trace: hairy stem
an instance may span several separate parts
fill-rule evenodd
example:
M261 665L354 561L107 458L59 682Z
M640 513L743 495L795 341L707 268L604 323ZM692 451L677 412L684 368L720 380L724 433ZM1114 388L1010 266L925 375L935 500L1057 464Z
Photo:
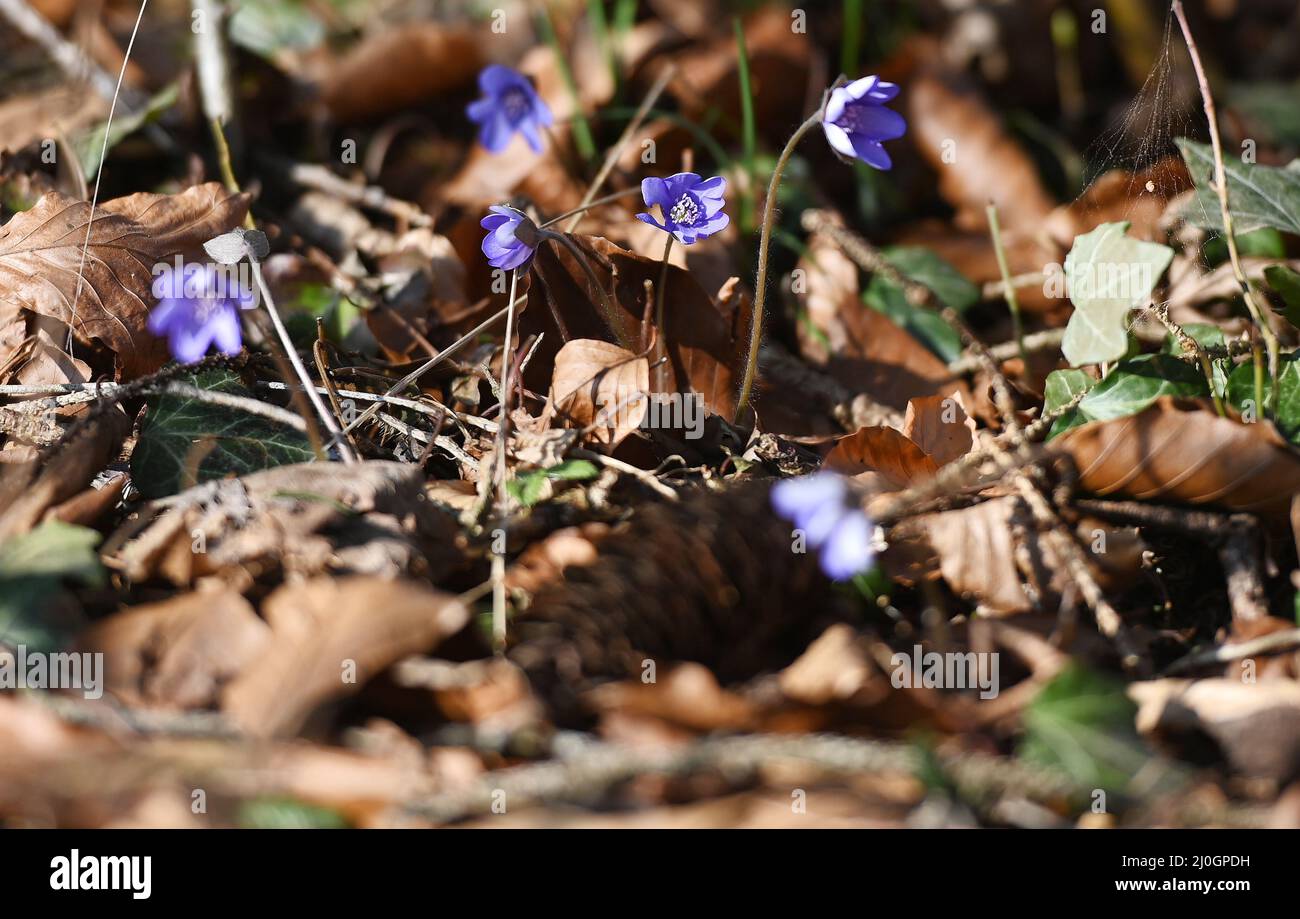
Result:
M762 219L754 303L749 347L744 374L733 421L739 425L749 405L752 390L756 375L759 351L761 342L768 266L768 256L775 218L778 189L783 173L794 150L805 135L821 122L824 104L794 132L779 156L770 181Z

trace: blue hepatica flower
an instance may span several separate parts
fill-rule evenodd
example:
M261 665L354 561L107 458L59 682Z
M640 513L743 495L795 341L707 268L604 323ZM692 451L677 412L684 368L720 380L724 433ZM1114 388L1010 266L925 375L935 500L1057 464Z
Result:
M254 308L257 299L250 289L244 286L230 267L203 263L188 263L178 272L169 265L160 265L155 271L153 291L159 302L149 315L147 327L155 335L167 337L169 348L174 358L181 363L191 363L202 359L213 344L225 355L237 354L242 346L239 310Z
M665 223L658 223L650 213L638 213L637 219L670 233L682 244L689 245L724 229L729 224L729 216L722 211L725 203L726 180L720 176L704 180L696 173L679 173L666 178L645 178L642 183L642 194L647 207L659 206Z
M773 507L781 517L791 521L804 535L810 545L820 550L820 561L823 572L833 580L843 580L866 570L874 558L871 523L864 511L850 505L848 489L843 478L835 473L823 472L817 474L784 480L773 488L771 496Z
M497 205L489 208L490 214L481 220L481 226L488 231L481 245L482 250L493 267L511 270L527 263L534 253L536 244L535 238L531 245L520 238L522 228L524 238L531 238L535 236L536 230L526 215L516 209L505 206Z
M884 106L898 95L900 89L896 84L881 81L874 74L833 90L827 103L822 125L830 145L840 154L862 160L876 169L889 170L893 163L880 142L902 137L906 131L906 122L902 115Z
M553 124L553 116L548 106L538 95L529 80L520 73L505 66L493 64L481 71L478 80L483 97L470 104L467 109L468 117L480 125L479 142L491 153L500 153L505 149L516 132L521 132L534 152L540 152L542 148L540 128Z

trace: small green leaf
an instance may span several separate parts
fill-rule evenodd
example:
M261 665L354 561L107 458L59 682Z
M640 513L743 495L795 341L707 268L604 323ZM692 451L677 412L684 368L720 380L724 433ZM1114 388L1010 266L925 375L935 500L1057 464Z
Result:
M1273 419L1280 433L1293 443L1300 445L1300 358L1293 352L1283 356L1279 366L1278 385L1278 399ZM1237 366L1228 377L1226 392L1228 401L1245 418L1256 422L1262 417L1262 412L1256 403L1253 362L1247 361ZM1265 392L1270 388L1266 381Z
M581 481L595 478L600 471L592 462L585 460L568 460L551 467L519 473L513 480L506 483L508 492L523 506L532 507L541 497L544 484L549 480Z
M1235 233L1245 233L1262 228L1269 227L1289 233L1300 234L1300 167L1294 162L1283 169L1244 162L1235 156L1227 156L1224 162L1234 229ZM1195 197L1185 208L1184 215L1192 224L1223 232L1221 204L1213 185L1215 167L1212 147L1185 138L1176 141L1196 185Z
M1149 296L1173 257L1173 250L1163 245L1133 239L1127 236L1129 222L1105 223L1076 238L1064 264L1067 288L1075 309L1070 318L1062 344L1062 352L1072 366L1114 361L1124 357L1128 347L1127 314Z
M1294 326L1300 328L1300 274L1285 265L1274 265L1264 268L1264 274L1265 278L1270 287L1280 295L1285 305L1284 314L1287 320Z
M1080 393L1086 391L1097 382L1085 371L1076 369L1054 371L1048 375L1045 386L1044 414L1052 412L1071 402ZM1053 423L1049 433L1048 440L1071 428L1086 423L1077 406L1067 413L1057 418Z
M107 578L95 549L102 536L93 530L49 520L27 534L10 539L0 546L0 642L12 645L24 645L34 650L53 651L63 646L68 635L78 623L67 620L67 604L59 602L64 594L62 582L67 579L89 586L102 586Z
M305 434L262 417L176 395L164 394L148 409L138 442L131 458L132 477L144 498L157 498L176 493L186 486L230 475L241 475L267 468L312 460L316 456ZM188 379L196 387L248 396L237 375L226 371L209 371ZM196 483L187 482L193 464Z
M916 336L944 360L949 362L958 358L962 352L960 337L942 317L909 303L902 289L877 274L872 277L863 295L864 302ZM882 251L886 259L906 277L930 288L941 302L961 313L980 300L980 290L950 264L924 247L892 247Z
M238 809L237 821L239 826L246 829L346 829L350 827L349 821L341 814L335 810L307 803L289 797L267 796L243 802Z
M155 122L162 114L176 103L179 93L178 83L172 83L153 96L142 109L114 118L110 128L108 122L98 124L73 140L72 146L87 179L94 179L101 165L100 158L102 152L110 151L126 138L148 124ZM105 132L109 135L105 147Z
M1285 242L1281 233L1271 228L1263 228L1251 232L1237 234L1236 239L1239 255L1243 257L1251 257L1277 259L1285 258L1286 251ZM1203 254L1208 264L1212 266L1224 263L1230 259L1226 239L1222 236L1214 236L1207 239L1203 247Z
M1150 754L1141 741L1135 727L1136 705L1127 697L1122 683L1071 663L1039 692L1024 714L1025 735L1019 753L1027 759L1061 769L1085 787L1121 789L1150 761Z

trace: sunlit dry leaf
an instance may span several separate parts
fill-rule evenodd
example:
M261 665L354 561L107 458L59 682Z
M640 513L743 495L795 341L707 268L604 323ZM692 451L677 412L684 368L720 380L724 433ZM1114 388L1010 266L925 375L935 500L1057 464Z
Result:
M919 397L909 400L902 433L912 441L940 467L964 455L972 449L975 423L966 413L958 392L946 397L936 396Z
M589 437L595 442L613 448L639 427L648 409L649 372L647 359L617 346L598 340L579 339L568 342L556 355L551 386L551 398L561 417L584 429L590 429Z
M1208 504L1233 510L1252 511L1282 517L1289 512L1290 496L1300 489L1300 454L1288 446L1269 422L1247 424L1217 416L1203 403L1161 398L1154 406L1135 416L1083 425L1051 441L1051 448L1071 456L1079 470L1081 487L1095 494L1184 504Z
M263 653L226 686L222 694L222 710L241 728L259 736L292 734L320 703L354 693L383 669L409 655L430 651L468 622L468 610L455 599L414 582L385 580L372 577L321 578L280 588L264 601L262 612L273 634Z
M66 323L82 342L102 341L115 354L119 377L130 379L156 369L168 358L166 342L145 328L153 301L153 266L177 255L202 260L202 243L239 225L248 210L249 196L229 194L220 183L207 183L172 196L140 193L104 202L96 210L84 265L81 297L73 308L91 206L56 192L47 193L33 209L18 214L0 229L0 314L4 303Z
M930 478L938 469L938 464L915 443L903 434L893 428L881 426L863 428L838 440L824 461L824 468L852 476L859 476L865 473L879 473L892 487L902 487Z

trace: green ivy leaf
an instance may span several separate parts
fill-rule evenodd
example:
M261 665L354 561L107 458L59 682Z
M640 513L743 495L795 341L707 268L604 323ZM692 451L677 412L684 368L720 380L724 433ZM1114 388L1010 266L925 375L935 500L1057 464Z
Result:
M1085 371L1076 369L1054 371L1048 375L1045 385L1045 396L1044 413L1055 411L1068 404L1081 392L1085 392L1097 382ZM1048 435L1049 439L1085 422L1077 406L1054 421Z
M1300 161L1291 163L1285 169L1242 162L1238 157L1228 156L1224 162L1235 233L1245 233L1262 228L1269 227L1289 233L1300 234ZM1176 141L1196 185L1195 198L1184 208L1184 215L1192 224L1223 232L1221 208L1213 183L1215 168L1212 147L1185 138Z
M1275 265L1264 268L1265 279L1270 287L1279 294L1285 305L1283 316L1293 325L1300 328L1300 274L1285 265Z
M1280 433L1294 444L1300 445L1300 356L1293 352L1282 357L1278 375L1278 399L1273 419ZM1229 375L1226 390L1227 400L1245 418L1258 421L1263 414L1256 403L1253 362L1248 361L1237 366ZM1266 394L1269 388L1266 381L1265 388Z
M327 36L326 27L308 3L298 0L242 0L229 21L230 38L235 43L269 59L279 51L292 49L307 50L320 46Z
M1173 250L1163 245L1133 239L1127 236L1128 222L1104 223L1091 232L1077 237L1065 261L1067 288L1075 308L1070 318L1062 344L1062 352L1072 366L1114 361L1124 357L1128 346L1127 313L1147 299L1172 259Z
M913 334L948 363L956 359L963 353L960 337L943 318L930 311L916 307L908 302L902 289L883 277L874 275L863 294L864 302ZM885 258L906 277L930 288L942 303L962 313L980 299L980 290L953 266L931 251L922 247L892 247L881 251Z
M196 461L195 484L229 475L242 475L271 467L309 461L316 456L305 434L256 415L165 393L148 410L131 461L132 477L144 498L156 498L174 494L187 486L188 466ZM249 396L236 374L226 371L209 371L187 379L199 388Z
M1162 396L1195 397L1208 395L1206 381L1198 368L1189 363L1165 354L1147 354L1121 363L1103 380L1096 385L1081 402L1078 409L1085 421L1101 421L1130 416L1141 412Z

